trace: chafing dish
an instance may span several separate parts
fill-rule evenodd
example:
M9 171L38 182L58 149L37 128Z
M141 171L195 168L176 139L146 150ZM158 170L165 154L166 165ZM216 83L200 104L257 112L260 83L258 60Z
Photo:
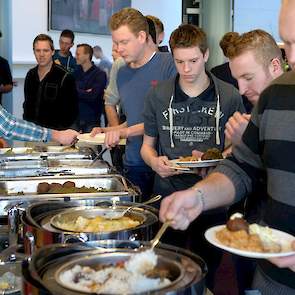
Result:
M53 159L91 159L95 157L94 151L90 148L86 147L82 147L74 149L68 149L67 147L57 146L56 147L52 146L46 146L41 149L37 149L36 147L27 147L4 149L0 149L0 161L8 161L31 160L37 160L42 158Z
M0 163L0 177L6 178L25 177L49 176L68 175L94 175L109 174L113 172L112 168L110 166L107 162L102 160L98 160L93 163L91 159L55 159L53 160L39 159L37 160L30 160L8 161Z
M104 240L90 243L67 245L56 244L42 248L33 255L30 262L26 262L23 268L24 280L25 294L29 294L26 290L33 290L35 294L42 294L67 295L76 295L82 293L64 287L57 282L58 271L66 265L77 259L83 261L83 265L97 265L114 264L119 261L125 261L133 254L143 247L150 247L150 242ZM201 295L205 293L205 278L207 271L206 264L200 257L182 249L164 244L159 244L154 250L158 256L158 262L157 267L167 270L169 278L172 282L167 286L161 289L147 292L140 294L188 294Z
M83 241L90 241L106 239L136 239L147 240L151 239L158 226L158 211L154 208L146 205L138 207L137 208L136 203L124 202L115 202L119 211L126 208L132 204L132 209L127 213L131 218L139 221L139 225L135 227L127 229L123 229L118 231L100 232L68 232L52 226L52 219L66 210L72 209L81 211L82 209L86 210L84 214L88 214L91 210L103 212L105 210L109 210L109 207L112 206L112 202L98 202L94 200L84 200L86 201L56 202L57 201L36 203L29 206L26 211L22 216L24 246L26 254L31 254L36 247L38 249L46 245L56 243L65 243Z

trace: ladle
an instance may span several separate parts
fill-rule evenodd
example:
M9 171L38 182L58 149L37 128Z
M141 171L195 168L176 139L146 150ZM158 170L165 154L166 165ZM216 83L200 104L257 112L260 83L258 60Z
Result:
M116 206L113 206L112 209L114 209L106 212L104 212L103 217L107 219L118 219L124 216L128 211L134 207L138 207L149 204L153 203L161 199L162 197L161 195L157 195L142 203L133 205L128 207L122 211L117 211L113 210L116 209Z

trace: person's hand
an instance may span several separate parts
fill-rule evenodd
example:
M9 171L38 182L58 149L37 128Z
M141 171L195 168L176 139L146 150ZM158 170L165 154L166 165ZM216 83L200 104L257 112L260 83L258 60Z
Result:
M163 178L174 175L181 174L181 171L178 171L170 167L171 165L169 160L168 157L164 156L160 156L158 157L154 157L151 161L151 168L158 174Z
M105 133L105 141L104 143L107 148L112 148L118 145L120 141L121 137L121 130L113 130Z
M68 130L57 131L59 130L53 130L52 133L52 140L55 141L56 141L63 145L70 145L74 143L76 141L77 137L80 134L76 131L71 129L66 129Z
M284 257L274 258L269 259L270 263L271 262L280 268L288 268L294 272L295 272L295 254L293 255L288 256ZM292 248L295 252L295 241L294 240L292 244Z
M104 133L104 128L99 127L95 127L91 130L90 135L92 137L93 137L97 134L102 133Z
M231 143L236 145L237 143L238 145L241 140L242 136L249 122L251 115L247 114L242 114L238 112L235 112L233 116L229 119L225 126L225 133L226 137Z
M163 223L167 220L171 220L171 226L175 229L179 229L183 230L187 229L190 223L202 213L203 207L200 197L197 196L197 192L191 188L186 190L180 191L174 193L167 197L162 200L159 213L160 219Z

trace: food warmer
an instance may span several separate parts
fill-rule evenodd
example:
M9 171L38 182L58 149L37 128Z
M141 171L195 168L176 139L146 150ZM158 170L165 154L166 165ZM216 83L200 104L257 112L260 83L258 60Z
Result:
M146 242L134 241L104 240L95 242L70 244L65 245L57 244L45 247L34 253L30 261L25 261L23 265L24 289L24 294L36 294L72 295L85 294L80 291L71 290L59 284L57 277L59 269L67 263L77 259L82 260L84 266L114 265L118 262L126 261L132 254L150 247L150 243ZM139 294L188 294L201 295L205 294L205 278L207 271L206 265L202 259L192 253L176 247L163 244L159 244L154 250L158 257L156 269L160 269L165 270L171 283L167 286L157 290L145 292Z
M25 253L30 255L33 251L49 244L58 243L85 242L105 239L150 240L158 229L158 211L153 207L137 203L123 202L115 202L115 204L108 201L98 202L94 200L89 200L85 201L54 202L42 202L33 204L29 206L21 218L23 227L23 238ZM121 211L131 206L133 207L125 215L139 222L137 226L125 229L101 232L96 232L88 231L79 233L65 230L55 227L53 220L58 216L65 212L72 211L71 216L75 217L75 212L79 211L79 215L88 218L92 218L98 215L103 216L105 212L112 210Z

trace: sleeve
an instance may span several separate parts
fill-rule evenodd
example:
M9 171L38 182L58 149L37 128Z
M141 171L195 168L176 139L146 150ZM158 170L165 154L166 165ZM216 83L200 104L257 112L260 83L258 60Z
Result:
M261 144L259 138L259 119L261 115L258 117L257 104L253 110L250 121L242 137L242 140L240 144L233 147L233 155L221 162L221 163L214 171L222 173L229 177L234 185L236 194L234 199L239 200L246 195L252 192L253 187L260 175L263 169L263 165L261 155Z
M119 69L125 64L124 60L123 59L119 59L114 63L113 64L110 72L109 83L106 90L105 91L104 96L105 104L108 105L118 105L120 101L119 92L118 93L117 82L117 77Z
M8 113L1 105L0 108L0 136L5 138L9 140L9 139L25 141L49 141L51 138L51 130L39 126L27 121L15 118L12 114Z
M95 74L95 79L93 79L92 84L92 91L90 92L88 92L84 89L82 89L77 87L78 95L79 93L79 98L84 100L85 101L93 102L99 98L102 98L104 93L104 91L106 84L107 80L106 73L103 71L99 71L96 76Z
M3 70L4 70L3 73L4 74L2 78L2 83L5 85L13 85L12 77L9 65L7 61L5 60L4 59Z
M144 133L149 136L153 137L157 137L158 135L157 121L156 114L156 108L154 104L154 103L157 99L156 98L156 94L155 89L153 86L148 93L145 99L144 104L144 110L143 114L144 120Z
M60 98L62 101L63 107L61 107L61 111L67 109L67 114L63 114L64 120L65 128L69 127L70 125L74 123L78 116L78 96L76 88L75 80L72 74L67 73L61 86L60 94Z
M28 120L31 118L32 118L32 112L34 108L31 106L30 108L30 70L25 77L24 88L24 95L23 112L23 119Z
M163 66L166 68L166 78L164 79L169 79L175 77L177 73L177 72L173 58L170 52L166 52L168 53L161 53L167 55L167 59L165 61Z

